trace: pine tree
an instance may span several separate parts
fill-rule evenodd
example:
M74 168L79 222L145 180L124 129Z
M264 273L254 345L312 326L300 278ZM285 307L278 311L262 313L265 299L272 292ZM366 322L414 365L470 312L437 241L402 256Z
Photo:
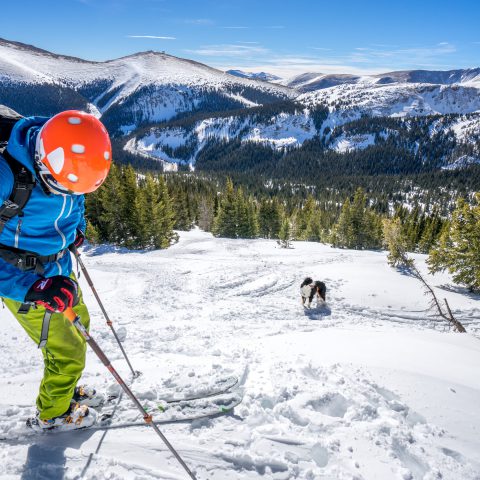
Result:
M463 198L459 199L450 223L442 232L438 245L431 250L428 262L431 273L447 270L451 273L456 283L466 285L471 291L480 290L480 193L475 196L476 204L471 206Z
M86 237L87 241L93 245L99 244L100 240L100 235L98 230L93 223L92 223L88 220L87 219L86 226L87 224L86 233Z
M137 223L134 238L135 236L135 248L148 248L153 246L149 230L151 226L152 218L151 204L149 201L148 193L151 187L150 182L151 184L152 179L151 175L148 174L138 191L135 200L135 215L137 219Z
M351 203L348 198L344 203L339 219L334 229L332 237L332 243L337 246L356 249L373 248L380 248L382 239L382 230L381 217L372 210L366 206L367 200L366 196L363 190L358 188Z
M322 238L321 213L313 196L312 195L308 195L307 199L302 209L298 212L297 223L297 234L299 239L303 240L320 242Z
M350 200L347 198L344 203L342 207L341 213L338 221L334 228L332 236L332 242L333 246L338 247L343 247L352 248L354 244L354 234L352 217L351 206Z
M121 234L125 245L129 248L134 248L138 246L139 242L137 234L141 220L140 212L137 208L137 197L139 190L137 180L137 176L132 166L130 165L123 169L121 177L123 194L118 204L120 209L121 223L125 230Z
M279 245L283 248L290 248L291 244L291 227L289 217L285 216L282 221L280 230L278 236L278 241Z
M235 192L235 220L236 225L235 238L251 238L250 226L249 217L249 211L248 204L243 194L243 190L240 186Z
M98 228L100 235L102 241L107 241L118 245L123 244L126 227L123 222L124 220L120 206L124 201L124 192L121 181L121 173L118 167L112 165L107 179L98 192L98 205L100 205L98 216L94 219L90 217L92 221Z
M214 202L204 195L200 200L198 208L198 227L203 230L208 232L212 230L214 218Z
M410 267L411 263L406 254L407 250L407 240L400 220L397 216L397 218L383 220L383 233L384 243L389 252L387 259L390 266L396 267L401 265ZM406 261L408 265L405 265Z
M424 224L424 228L420 238L418 242L418 250L423 253L428 253L432 248L438 239L443 227L444 223L439 213L438 208L436 208L429 217L426 218Z
M218 211L214 221L213 232L215 236L229 238L237 238L237 210L238 212L236 194L232 180L228 177L226 185L226 190L224 194L221 198L218 205Z
M258 217L257 208L256 202L251 195L247 200L247 209L248 231L248 238L257 238L259 233Z
M259 231L259 237L270 239L273 238L277 238L280 230L282 218L281 219L282 212L278 200L274 198L273 200L267 199L263 199L260 204L258 215Z
M236 238L256 238L258 235L258 223L255 203L252 197L246 198L241 187L237 189L235 196L236 214Z
M153 245L156 248L167 248L178 239L178 235L174 233L173 229L175 222L175 213L171 199L163 176L158 176L156 180L157 192L156 203L151 207L155 209L152 213L152 217L154 220L154 225L152 229Z
M175 205L175 224L174 228L178 230L189 231L192 227L192 214L189 203L189 198L185 191L181 188L177 188L174 192L171 193L173 201Z

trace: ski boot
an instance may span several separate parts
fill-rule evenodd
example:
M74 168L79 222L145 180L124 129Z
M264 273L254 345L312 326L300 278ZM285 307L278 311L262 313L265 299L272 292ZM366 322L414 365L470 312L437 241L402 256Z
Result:
M87 385L80 385L75 388L74 393L73 400L81 405L85 405L89 407L95 408L101 406L105 401L105 396L102 394L97 392L94 388Z
M49 419L41 420L38 410L36 416L27 420L27 426L35 430L42 431L47 431L51 430L58 431L70 431L88 428L95 424L97 415L93 409L89 409L86 405L80 405L79 403L72 401L69 410L60 416Z

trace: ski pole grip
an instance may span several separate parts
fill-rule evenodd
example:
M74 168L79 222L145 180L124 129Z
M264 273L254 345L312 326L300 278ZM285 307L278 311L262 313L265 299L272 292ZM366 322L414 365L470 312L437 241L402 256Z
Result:
M73 308L69 307L64 312L64 316L72 323L74 322L77 317L76 313L74 312Z

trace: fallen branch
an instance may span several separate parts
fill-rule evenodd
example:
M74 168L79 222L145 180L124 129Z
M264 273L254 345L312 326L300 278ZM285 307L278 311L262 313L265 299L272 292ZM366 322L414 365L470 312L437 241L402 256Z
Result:
M427 295L431 296L432 306L436 309L438 316L448 322L452 326L454 331L461 333L466 333L466 331L462 324L454 316L446 299L444 299L447 308L447 312L444 311L433 289L424 278L418 269L413 259L408 257L408 255L403 251L400 255L403 264L409 269L413 276L419 280L423 285Z

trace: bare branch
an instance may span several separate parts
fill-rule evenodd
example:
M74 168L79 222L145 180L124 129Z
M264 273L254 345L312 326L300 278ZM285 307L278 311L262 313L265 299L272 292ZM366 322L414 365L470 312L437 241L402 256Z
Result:
M433 289L424 278L416 266L414 259L408 257L407 253L405 251L401 251L400 256L402 262L410 271L412 275L420 281L423 285L427 295L431 298L431 306L436 311L438 316L452 326L454 331L462 333L466 333L466 331L462 324L454 316L446 299L444 299L447 308L447 312L444 311Z

